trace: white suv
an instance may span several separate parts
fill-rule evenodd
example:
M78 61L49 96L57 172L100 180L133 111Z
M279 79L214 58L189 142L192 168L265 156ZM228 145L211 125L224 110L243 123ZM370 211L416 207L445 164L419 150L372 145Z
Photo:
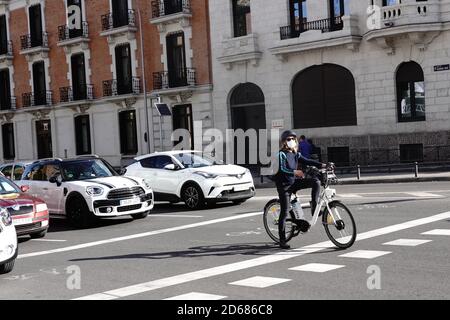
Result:
M253 179L249 170L241 166L216 164L214 160L197 151L172 151L156 153L135 158L135 162L126 168L125 176L137 176L148 180L155 194L155 201L169 201L175 203L183 200L190 209L199 209L206 203L213 203L229 201L239 204L254 196L255 190Z
M130 215L136 219L145 218L153 207L153 193L149 184L144 178L120 177L106 160L93 156L66 160L58 159L43 160L37 161L27 167L19 184L29 186L29 193L45 201L51 215L66 215L70 222L77 227L84 227L90 224L96 218L112 217Z
M14 266L15 260L18 254L18 248L16 231L14 226L13 221L8 211L4 208L0 208L0 274L8 273L12 270Z

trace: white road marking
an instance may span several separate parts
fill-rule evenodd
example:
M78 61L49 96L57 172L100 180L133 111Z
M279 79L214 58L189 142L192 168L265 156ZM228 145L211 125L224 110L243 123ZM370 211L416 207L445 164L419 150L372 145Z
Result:
M422 233L422 235L439 235L450 236L450 229L437 229Z
M153 214L148 216L152 218L157 217L173 217L190 218L201 218L205 216L193 215L182 215L164 214Z
M97 241L66 247L51 250L35 252L24 254L19 255L18 258L19 259L45 255L78 250L112 243L157 235L172 232L194 228L198 227L203 226L246 218L255 216L262 215L262 212L255 212L223 218L205 221L181 226L147 232L120 237Z
M230 283L228 284L232 285L243 286L247 287L260 288L265 288L279 284L291 281L291 279L287 279L268 277L255 276L250 278Z
M64 240L48 239L31 239L31 241L44 242L65 242L68 240Z
M201 293L196 292L192 292L190 293L189 293L165 299L163 300L219 300L227 298L226 296L215 295L211 294Z
M346 267L343 265L326 264L318 263L311 263L309 264L302 265L297 267L289 268L289 270L298 271L313 272L322 273Z
M382 251L364 250L358 250L356 251L341 255L338 257L351 258L368 259L372 259L386 255L391 253L393 252L386 251Z
M309 253L318 252L328 248L334 248L333 244L329 241L319 243L296 249L285 251L248 260L228 264L169 277L117 289L81 297L74 300L112 300L159 289L182 284L198 280L226 274L233 272L269 264L299 257ZM358 234L356 241L359 241L376 237L423 225L450 218L450 211L425 218L414 220Z
M431 193L425 192L405 192L406 194L411 195L415 197L423 197L430 198L443 197L443 196Z
M345 198L362 198L364 197L358 194L338 194L338 197Z
M427 243L432 242L432 240L427 240L409 239L400 239L393 241L384 243L383 245L398 246L410 246L412 247Z

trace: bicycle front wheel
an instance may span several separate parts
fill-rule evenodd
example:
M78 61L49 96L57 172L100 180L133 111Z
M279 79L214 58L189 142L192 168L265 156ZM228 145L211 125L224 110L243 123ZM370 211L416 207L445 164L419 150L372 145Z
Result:
M346 249L352 246L355 242L357 233L355 221L349 209L345 205L338 201L334 201L329 204L330 211L328 208L324 208L323 220L323 224L327 235L334 245L342 249Z
M269 235L271 239L278 243L280 242L279 235L279 228L278 230L280 211L281 211L279 199L274 199L267 203L264 209L263 218L264 222L264 226L268 235ZM289 214L286 218L285 227L285 232L286 242L290 241L294 235L295 227L292 221L292 216L291 218Z

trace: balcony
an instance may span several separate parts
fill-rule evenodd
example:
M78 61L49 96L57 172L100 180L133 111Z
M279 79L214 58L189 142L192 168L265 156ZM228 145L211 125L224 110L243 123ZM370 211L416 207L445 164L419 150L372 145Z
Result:
M334 18L330 18L307 22L309 21L305 21L300 24L286 26L280 28L280 36L281 40L291 39L299 37L301 33L306 32L312 30L320 30L322 33L338 31L343 29L343 22L342 17L336 17Z
M139 95L141 92L140 78L136 77L133 77L131 83L121 83L115 79L103 81L103 97L120 97L126 95Z
M15 96L10 96L5 99L5 101L0 101L0 112L7 111L12 111L16 110L17 106L17 100Z
M281 27L275 35L278 39L275 46L268 50L282 61L286 61L290 54L296 54L301 52L334 47L343 47L353 51L358 50L362 37L359 29L357 16L341 16L337 17L321 19L313 21L305 21L300 24Z
M12 65L13 55L13 45L12 41L8 41L3 45L1 46L0 55L0 63L5 63L5 61L8 65Z
M69 50L71 46L74 46L80 44L82 45L83 49L87 49L87 45L89 42L89 26L87 22L82 22L82 26L81 29L71 29L68 25L63 25L58 27L58 46L66 48Z
M93 85L84 85L77 89L79 90L74 90L73 87L63 87L59 89L60 97L60 102L63 103L84 102L89 101L93 101L94 97Z
M53 104L53 92L51 91L45 91L47 92L37 93L32 92L30 93L26 93L22 94L22 103L23 107L27 107L48 106L52 106Z
M114 41L114 37L126 35L128 40L134 39L137 31L135 11L133 10L129 10L121 16L110 13L101 16L102 31L101 34L103 36L107 36L110 43Z
M222 43L222 55L216 59L226 66L227 70L231 70L234 63L248 62L250 62L253 66L257 66L262 55L262 53L259 49L258 42L258 36L255 34L251 34L246 36L234 38L225 39Z
M157 25L160 32L164 32L166 28L164 27L168 24L179 23L182 28L190 26L190 20L192 17L191 5L190 0L180 0L172 1L172 6L165 6L165 1L159 0L155 0L151 2L152 10L152 17L150 20L151 23Z
M31 55L37 54L41 54L41 58L47 58L49 49L48 36L48 32L43 32L41 37L34 37L30 34L24 35L20 37L21 43L21 49L20 54L26 55L28 60Z
M196 70L192 68L180 68L173 72L164 71L158 72L153 73L153 90L164 90L180 88L185 87L192 87L196 86Z
M421 50L426 50L427 44L431 42L439 33L442 29L442 22L447 21L450 17L450 3L436 0L423 1L419 2L408 0L404 0L402 4L388 6L382 7L380 12L375 12L374 16L378 19L373 19L372 29L366 34L365 38L369 41L374 41L385 50L389 54L395 54L395 43L399 38L404 37L408 38L411 44L416 46Z

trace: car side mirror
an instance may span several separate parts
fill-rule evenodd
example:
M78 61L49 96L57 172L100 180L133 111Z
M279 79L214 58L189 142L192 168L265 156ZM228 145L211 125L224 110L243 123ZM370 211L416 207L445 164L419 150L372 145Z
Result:
M164 167L165 170L169 170L173 171L177 170L177 168L175 164L169 164Z
M62 177L61 175L58 175L51 177L49 180L50 183L55 183L58 185L56 186L61 186L62 182Z
M28 192L30 188L28 185L24 185L20 187L20 190L24 193Z
M127 170L126 168L122 168L119 172L119 176L120 175L122 176L126 174Z

